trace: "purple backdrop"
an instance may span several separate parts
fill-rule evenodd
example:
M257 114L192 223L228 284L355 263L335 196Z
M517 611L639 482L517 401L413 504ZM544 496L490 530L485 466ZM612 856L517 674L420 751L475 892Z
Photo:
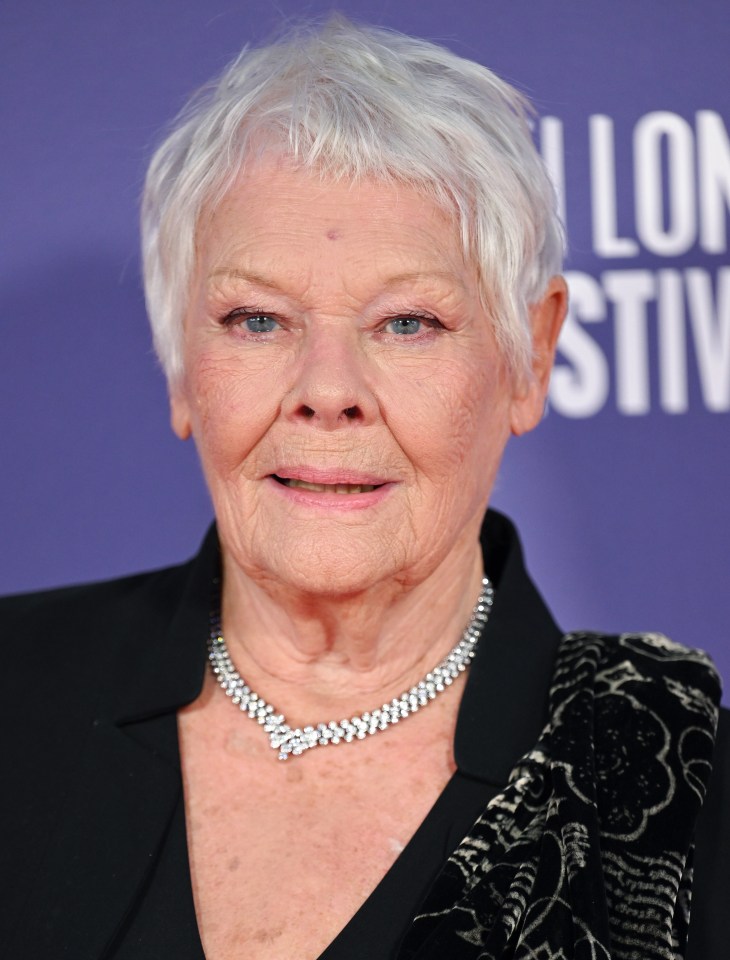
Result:
M3 425L0 591L7 592L112 575L180 560L194 551L211 514L192 448L173 439L168 429L164 383L152 358L139 281L136 209L146 159L160 129L193 89L222 67L246 40L263 40L285 17L339 8L350 15L444 42L461 54L481 60L521 86L547 118L535 132L563 193L571 246L569 263L574 309L554 380L550 413L537 433L512 443L492 502L510 512L521 527L532 571L565 628L658 629L685 643L708 648L729 677L730 513L730 269L727 256L730 195L730 21L725 0L597 0L585 2L387 0L308 4L287 0L234 3L217 0L126 0L122 3L7 0L0 12L0 47L4 72L2 111L2 344L0 367Z

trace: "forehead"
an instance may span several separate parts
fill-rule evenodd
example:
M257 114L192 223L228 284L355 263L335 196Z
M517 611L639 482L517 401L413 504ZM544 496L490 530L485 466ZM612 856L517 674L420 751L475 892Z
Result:
M260 161L240 175L218 205L200 220L197 241L199 264L206 275L229 268L266 269L288 265L291 270L298 266L357 265L396 274L451 274L461 282L471 269L464 259L459 228L453 213L409 184L362 179L357 181L328 178L315 171L300 168L285 159Z

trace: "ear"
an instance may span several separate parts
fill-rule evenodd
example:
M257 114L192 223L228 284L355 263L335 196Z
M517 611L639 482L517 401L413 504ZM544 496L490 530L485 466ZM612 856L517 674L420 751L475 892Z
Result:
M511 429L513 434L519 436L534 428L540 421L543 415L551 371L553 366L558 337L567 312L568 300L567 284L561 275L551 279L541 300L530 308L533 351L531 376L516 389L511 408Z
M189 439L192 433L189 403L185 394L183 384L179 383L174 386L170 386L169 393L171 424L173 431L179 439L184 440Z

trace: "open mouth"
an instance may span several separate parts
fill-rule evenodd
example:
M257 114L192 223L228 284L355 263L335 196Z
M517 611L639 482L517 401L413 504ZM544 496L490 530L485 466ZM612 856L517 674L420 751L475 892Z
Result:
M381 484L332 484L314 483L294 478L283 478L274 474L273 477L277 482L291 488L296 488L319 493L333 493L342 495L357 494L370 492L383 485Z

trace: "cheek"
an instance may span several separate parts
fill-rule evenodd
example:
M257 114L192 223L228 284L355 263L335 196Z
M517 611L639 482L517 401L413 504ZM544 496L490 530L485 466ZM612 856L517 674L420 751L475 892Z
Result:
M474 362L467 363L443 360L436 374L409 382L407 403L401 389L397 402L391 403L390 426L403 449L422 475L436 483L456 474L468 473L477 467L491 473L489 461L493 457L497 463L508 434L508 405L501 371L493 369L493 365Z
M277 414L279 402L273 391L278 379L265 359L256 359L242 366L238 359L199 357L190 373L188 395L192 415L193 435L201 457L217 470L224 471L236 469L262 437Z

